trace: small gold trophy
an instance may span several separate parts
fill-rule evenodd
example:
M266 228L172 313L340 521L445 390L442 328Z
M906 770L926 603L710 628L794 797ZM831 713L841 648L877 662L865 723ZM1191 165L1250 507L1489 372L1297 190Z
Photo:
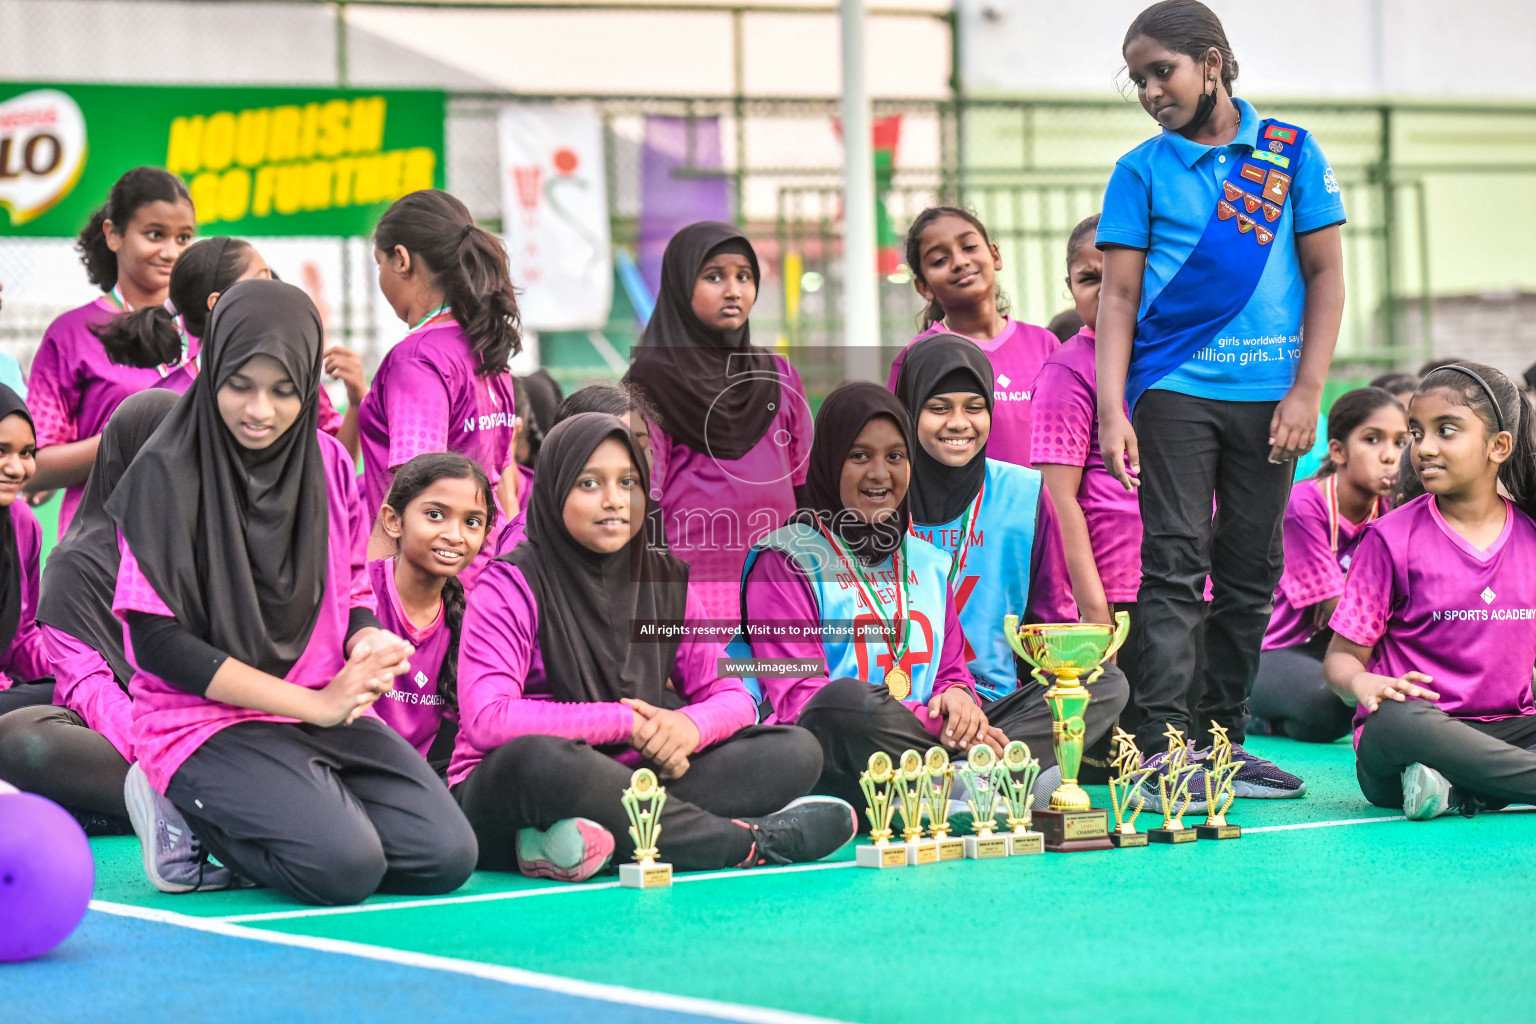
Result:
M1116 848L1144 847L1149 843L1146 834L1137 831L1134 822L1145 805L1145 797L1141 792L1141 783L1156 769L1141 766L1141 755L1132 736L1117 727L1113 739L1117 752L1110 765L1120 772L1108 781L1116 825L1109 838Z
M666 800L665 790L650 769L642 768L633 773L630 786L622 794L622 804L631 822L629 834L635 845L634 863L620 865L620 882L623 887L642 889L669 887L672 883L672 865L657 861L657 840L661 831L660 816Z
M923 838L922 814L928 802L928 775L926 763L917 751L908 749L901 755L896 771L898 809L901 816L903 841L909 866L937 863L939 852L937 842Z
M1000 789L1008 809L1007 823L1010 831L1007 837L1009 843L1008 852L1010 856L1037 854L1044 852L1044 837L1041 832L1031 830L1033 797L1032 790L1040 771L1038 759L1031 756L1028 745L1021 741L1012 741L1005 748L998 774Z
M1087 623L1019 625L1018 616L1005 616L1005 635L1017 656L1032 666L1034 680L1050 687L1044 695L1053 717L1053 745L1062 775L1061 785L1050 795L1049 808L1038 812L1047 850L1062 852L1110 849L1107 811L1092 808L1090 798L1077 782L1085 741L1085 724L1082 716L1092 698L1087 688L1103 674L1103 662L1117 652L1129 633L1129 614L1118 612L1115 626ZM1047 684L1045 672L1054 676L1054 683Z
M1200 765L1188 763L1188 749L1183 733L1170 723L1164 735L1169 739L1168 757L1165 768L1159 776L1159 794L1165 814L1161 827L1149 830L1148 837L1153 842L1173 844L1194 841L1197 837L1196 829L1184 827L1182 817L1192 801L1190 789L1192 775L1200 770Z
M1241 837L1241 826L1227 823L1225 815L1234 801L1233 778L1245 762L1232 760L1231 747L1226 728L1213 721L1211 729L1213 740L1212 758L1206 769L1207 819L1195 828L1199 839L1233 839Z
M866 799L871 843L857 847L856 861L860 867L889 868L905 866L907 861L905 845L891 843L891 823L895 808L894 804L896 780L890 756L881 750L870 756L867 770L860 775L860 785Z
M1000 796L999 788L1002 771L995 754L990 746L983 742L974 745L968 754L966 763L956 770L964 784L968 808L972 816L972 834L964 837L964 854L967 859L988 859L1008 856L1010 843L1007 835L993 835L996 827L995 813Z
M964 859L964 844L961 838L950 836L949 807L955 772L945 748L936 745L927 752L925 759L925 787L928 800L928 815L930 835L938 848L938 858L941 862Z

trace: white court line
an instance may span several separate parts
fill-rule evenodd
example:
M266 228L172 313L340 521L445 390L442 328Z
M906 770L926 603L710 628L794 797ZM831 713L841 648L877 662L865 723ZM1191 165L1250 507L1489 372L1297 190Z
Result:
M1274 832L1368 824L1380 822L1403 821L1408 820L1405 815L1372 817L1353 819L1344 819L1315 822L1308 822L1248 828L1243 828L1243 835Z
M509 967L340 940L272 932L223 921L93 899L89 909L112 915L179 927L216 935L342 955L462 975L574 997L752 1024L846 1024L831 1018L579 980Z
M450 905L461 905L618 888L618 881L561 885L459 897L446 897L367 904L339 907L317 907L280 911L207 917L201 919L236 924L346 915ZM679 874L674 877L674 884L679 884L727 879L760 878L770 875L841 869L856 866L854 860L830 863L815 863L746 871L738 869L720 871Z

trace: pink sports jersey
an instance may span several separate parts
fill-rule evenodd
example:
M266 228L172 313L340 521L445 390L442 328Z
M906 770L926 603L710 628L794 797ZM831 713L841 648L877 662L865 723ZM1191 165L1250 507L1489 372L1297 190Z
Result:
M818 622L821 616L814 591L787 554L771 547L762 551L744 581L746 623L779 621ZM942 644L933 689L935 695L955 686L965 687L975 699L974 682L966 662L964 638L952 590L946 593ZM758 680L774 710L764 724L794 724L808 700L831 681L825 676L800 678L766 677ZM799 642L775 636L752 640L751 656L758 659L830 660L821 639L814 636ZM945 720L931 717L922 701L904 701L928 731L937 737Z
M1050 355L1033 382L1031 460L1035 464L1078 466L1084 469L1076 497L1087 524L1090 544L1107 600L1112 603L1136 602L1141 578L1142 527L1137 496L1112 477L1105 466L1099 442L1097 407L1094 331L1085 328Z
M126 397L150 387L160 386L168 376L157 369L128 368L111 362L99 339L88 329L105 323L119 312L109 297L104 296L59 316L49 326L34 357L29 376L27 405L33 416L39 449L98 436L111 413ZM59 514L59 533L62 537L79 502L84 482L67 487ZM194 357L198 350L198 339L188 338L188 353Z
M40 586L40 571L41 529L31 509L26 502L18 498L10 506L21 574L20 587L21 604L17 631L9 647L0 657L0 690L8 689L15 683L36 680L53 674L43 644L43 635L35 619Z
M1364 527L1353 554L1344 592L1330 624L1340 636L1372 649L1368 671L1395 678L1414 670L1433 677L1429 687L1442 696L1434 704L1451 716L1485 721L1533 714L1532 668L1536 661L1536 524L1507 501L1506 525L1489 549L1478 550L1444 521L1432 495L1423 495ZM1356 740L1369 711L1361 704L1355 714Z
M470 599L461 635L458 686L461 715L459 735L447 777L450 785L461 783L488 752L521 735L545 735L584 740L594 746L630 743L635 712L618 702L564 703L535 696L547 690L544 665L538 642L538 607L522 571L505 561L490 562ZM717 676L718 659L726 657L723 644L711 639L685 639L679 643L671 681L685 705L681 710L699 728L700 750L720 742L757 720L755 703L741 681ZM695 587L689 584L684 623L697 624L705 615ZM627 748L615 758L628 766L639 763L638 751Z
M755 542L786 523L797 507L793 489L805 483L814 422L798 372L783 356L774 355L783 390L779 410L760 442L739 460L722 461L670 439L661 425L649 423L653 463L651 475L652 496L661 507L671 552L690 564L690 585L699 596L709 618L736 618L739 614L740 580L747 552Z
M298 685L321 690L345 665L344 645L352 607L374 610L376 605L367 570L365 554L371 519L361 507L350 457L341 443L321 432L319 436L326 476L330 530L326 593L308 647L284 678ZM211 736L232 725L248 721L296 722L292 719L233 706L189 693L140 670L135 673L130 685L134 717L134 748L152 785L162 793L183 762ZM124 541L112 611L122 619L130 610L171 617L172 613L142 573L129 546Z
M976 342L987 355L995 373L993 418L987 453L990 458L1026 466L1030 466L1032 402L1035 378L1048 357L1061 346L1059 339L1047 329L1009 318L1003 331L994 339ZM906 348L894 359L887 388L894 393ZM935 324L909 342L908 346L929 336L948 332L941 324Z
M1333 551L1328 502L1324 492L1323 480L1300 481L1293 487L1284 519L1284 569L1275 594L1273 613L1261 647L1267 650L1304 644L1313 638L1319 628L1314 618L1317 605L1342 595L1345 590L1345 577L1366 524L1354 524L1341 515L1338 520L1337 552Z
M363 463L363 497L370 525L382 504L397 469L419 454L446 451L459 452L481 466L495 487L504 469L513 463L512 432L515 409L512 378L507 372L488 377L477 375L478 360L470 340L452 317L435 323L431 321L408 335L387 352L359 409L359 430ZM487 548L463 574L467 587L492 554Z
M367 569L377 605L377 613L383 628L409 641L416 649L407 672L396 678L394 690L383 695L373 706L380 717L404 737L424 758L427 754L441 726L445 711L443 699L438 690L438 681L451 635L445 625L442 609L431 624L418 631L404 613L396 587L394 558L371 561Z
M78 714L91 729L105 737L130 764L136 759L133 746L133 712L130 698L117 683L110 667L100 653L84 642L45 623L41 628L44 652L49 660L55 678L54 703Z

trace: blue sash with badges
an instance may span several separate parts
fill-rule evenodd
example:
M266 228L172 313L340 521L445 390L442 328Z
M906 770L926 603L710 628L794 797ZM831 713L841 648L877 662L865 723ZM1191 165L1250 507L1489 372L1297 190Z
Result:
M1142 394L1212 341L1247 305L1265 269L1274 232L1270 227L1282 217L1284 204L1300 161L1306 130L1266 118L1259 126L1259 146L1247 157L1237 159L1228 177L1223 181L1215 210L1195 248L1138 322L1126 384L1126 398L1132 409Z

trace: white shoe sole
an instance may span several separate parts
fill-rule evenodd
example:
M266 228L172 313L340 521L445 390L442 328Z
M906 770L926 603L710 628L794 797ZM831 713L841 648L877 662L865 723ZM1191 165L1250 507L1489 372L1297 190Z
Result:
M1242 782L1236 782L1233 787L1233 791L1236 797L1246 799L1285 799L1301 797L1307 793L1307 785L1303 782L1297 790L1288 791L1270 787L1258 786Z
M156 858L158 835L156 827L157 815L153 791L142 769L136 764L131 767L125 782L124 795L131 823L140 841L145 873L151 882L159 891L171 894L181 894L193 891L197 886L172 883L160 876L157 869Z
M1438 817L1448 809L1450 793L1450 784L1441 774L1420 763L1411 764L1402 774L1403 804L1405 815L1409 820L1421 821Z

